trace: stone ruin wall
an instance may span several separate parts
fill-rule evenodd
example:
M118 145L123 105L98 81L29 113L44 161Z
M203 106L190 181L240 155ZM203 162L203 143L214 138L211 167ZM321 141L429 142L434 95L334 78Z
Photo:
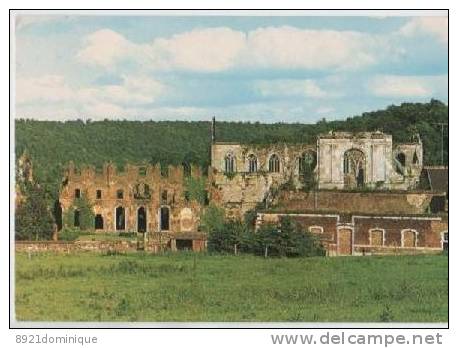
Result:
M81 190L81 195L86 197L93 206L94 213L103 215L103 231L116 231L115 221L116 207L125 207L125 231L137 231L137 212L140 207L146 208L147 224L147 232L158 232L160 228L160 207L168 207L170 211L170 231L177 232L196 232L200 222L201 205L196 200L187 200L185 196L185 174L182 167L168 166L168 176L161 175L161 169L159 165L150 165L140 166L126 165L125 170L118 172L113 164L105 164L102 171L98 172L92 167L83 167L79 173L71 163L65 175L60 197L63 213L71 209L75 196L75 189ZM149 186L149 195L135 197L136 192L140 189L138 185ZM200 168L196 166L191 166L191 174L192 178L202 178ZM118 198L117 194L118 190L123 190L123 198ZM101 190L102 196L99 200L96 195L97 190ZM162 196L166 190L166 198Z
M229 217L242 218L244 213L266 200L268 204L275 191L279 190L281 186L289 183L300 188L302 184L299 174L299 158L305 152L315 152L315 146L306 144L276 144L264 146L258 145L244 145L232 143L217 143L212 146L211 179L213 186L212 198L220 205L226 208ZM235 158L235 173L229 175L225 173L225 156L231 152ZM280 172L276 173L269 172L269 157L274 154L278 154L280 161ZM248 158L252 153L257 159L257 171L252 173L248 172Z

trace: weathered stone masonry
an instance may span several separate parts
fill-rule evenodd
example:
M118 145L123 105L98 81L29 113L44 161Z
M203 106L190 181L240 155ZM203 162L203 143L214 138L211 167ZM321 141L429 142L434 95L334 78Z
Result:
M420 138L411 143L393 145L391 136L379 132L354 134L333 132L318 137L316 144L286 144L252 145L216 141L212 132L211 165L205 178L198 167L168 167L166 173L157 165L127 165L124 171L118 172L113 164L105 164L101 173L87 166L78 173L72 163L66 171L60 197L60 204L64 212L71 209L75 198L85 195L94 206L96 229L102 231L133 231L145 233L145 240L151 250L186 248L202 251L206 246L205 235L199 231L200 219L205 207L188 197L185 182L187 176L203 180L211 202L225 209L228 218L241 219L246 212L256 208L259 212L256 224L278 222L281 216L290 216L312 232L318 234L329 255L363 254L418 250L438 251L448 244L448 229L446 213L439 215L426 215L437 192L417 190L423 166L423 150Z
M165 174L158 165L154 166L148 165L139 166L127 165L124 171L118 172L113 164L105 164L102 171L98 174L93 167L85 167L79 173L71 163L66 172L60 196L60 202L64 214L73 208L74 199L84 195L91 203L94 209L96 230L109 232L114 231L120 232L129 231L143 232L152 237L158 237L157 232L168 238L152 238L158 243L166 243L174 250L177 242L192 248L191 243L181 243L181 239L201 241L206 238L197 230L200 223L201 206L197 201L188 199L185 184L185 177L201 178L200 168L193 166L188 168L169 166Z

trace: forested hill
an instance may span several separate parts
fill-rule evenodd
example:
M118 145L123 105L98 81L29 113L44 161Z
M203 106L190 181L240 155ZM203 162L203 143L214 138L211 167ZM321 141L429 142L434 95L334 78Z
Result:
M209 165L210 129L210 122L156 121L119 121L109 120L93 122L80 120L63 122L24 120L16 120L16 157L20 156L25 149L32 158L35 179L46 187L51 196L55 196L61 179L64 165L71 160L77 165L88 164L100 166L107 161L111 161L122 167L126 162L137 163L141 162L179 164L186 160L204 167ZM448 107L439 101L432 100L428 103L406 103L399 106L391 106L384 110L370 112L341 121L327 122L323 120L315 124L269 124L238 122L217 122L217 141L238 141L246 143L299 142L314 143L317 135L331 130L354 131L363 131L380 130L393 135L393 142L409 141L414 133L418 132L423 140L425 155L425 164L441 164L441 134L439 122L448 123ZM448 163L448 138L444 140L445 158Z

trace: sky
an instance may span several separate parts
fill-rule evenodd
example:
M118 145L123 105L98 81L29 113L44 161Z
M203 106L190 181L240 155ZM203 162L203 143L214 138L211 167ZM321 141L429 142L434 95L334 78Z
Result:
M426 102L433 98L448 104L448 20L446 16L403 17L319 16L129 16L37 15L23 14L15 17L15 117L48 120L90 119L167 120L210 120L213 115L219 120L232 121L289 122L313 123L324 118L328 120L341 119L404 102Z

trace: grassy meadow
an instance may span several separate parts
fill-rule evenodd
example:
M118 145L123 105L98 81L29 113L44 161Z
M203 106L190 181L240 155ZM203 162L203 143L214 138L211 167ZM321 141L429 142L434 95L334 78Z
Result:
M110 255L89 252L83 253L58 255L50 253L33 254L30 259L26 253L16 253L15 303L17 321L246 321L353 322L446 322L448 318L448 256L436 255L326 258L322 257L289 259L248 256L231 256L184 253L156 255L138 253Z

